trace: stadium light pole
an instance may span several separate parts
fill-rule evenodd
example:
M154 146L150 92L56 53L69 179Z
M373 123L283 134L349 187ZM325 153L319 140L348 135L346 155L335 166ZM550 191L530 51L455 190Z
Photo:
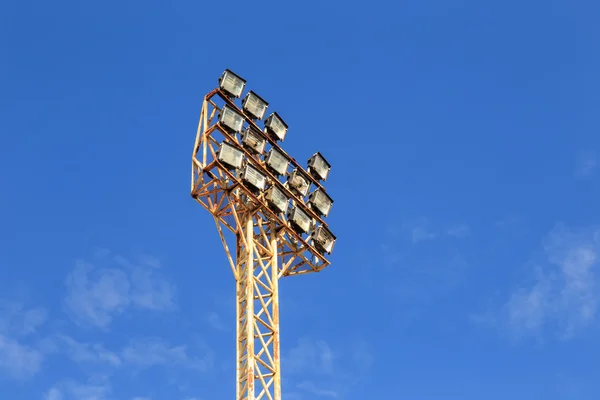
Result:
M333 201L321 183L328 178L331 166L319 152L310 157L306 170L281 148L279 143L285 139L289 125L275 111L265 119L262 129L257 123L264 118L269 104L253 91L249 91L238 106L235 99L241 99L247 81L227 69L219 80L219 86L204 97L192 158L191 196L212 214L236 283L236 400L281 400L281 385L278 280L282 277L320 271L330 264L326 256L331 253L336 240L324 219L329 214ZM235 255L229 250L235 245Z

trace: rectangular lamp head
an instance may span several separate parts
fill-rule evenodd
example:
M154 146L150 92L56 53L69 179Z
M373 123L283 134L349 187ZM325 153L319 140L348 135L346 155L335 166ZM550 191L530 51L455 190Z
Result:
M288 184L290 188L298 194L303 197L307 195L310 187L310 182L308 178L302 173L298 169L294 169L288 178Z
M238 169L242 166L243 158L243 152L232 145L226 142L222 142L218 151L217 155L217 159L222 163L229 169Z
M268 133L276 140L283 141L285 138L288 128L288 126L275 111L265 120L265 127Z
M222 109L219 115L219 120L220 124L224 127L231 133L237 133L241 132L243 125L244 121L244 117L239 113L232 108L227 105L225 105Z
M245 80L228 69L227 68L219 79L219 88L229 96L236 98L240 98L246 83L246 80Z
M322 253L326 253L331 254L334 245L336 240L335 236L326 228L323 226L318 226L313 232L310 238L313 242L316 249Z
M242 172L242 179L254 188L262 191L265 187L266 181L266 177L255 168L250 165L251 164L246 164Z
M253 119L262 120L269 104L259 96L253 91L249 91L242 101L242 107L244 111Z
M278 212L285 214L288 208L289 200L285 194L278 187L274 185L267 189L265 197L270 206Z
M309 202L311 206L311 208L315 210L318 214L327 217L331 209L333 202L333 200L327 195L325 191L319 188L310 194L309 198Z
M331 166L323 156L317 151L308 161L308 172L316 178L326 182Z
M265 161L268 168L273 172L279 176L286 176L290 160L274 148L271 149L266 157Z
M301 209L297 205L292 208L288 214L288 220L292 225L295 230L303 233L307 233L311 230L312 224L312 219L308 215L308 214Z
M256 154L262 154L264 151L266 143L266 139L263 136L262 132L257 131L249 126L244 132L242 138L242 142L246 148Z

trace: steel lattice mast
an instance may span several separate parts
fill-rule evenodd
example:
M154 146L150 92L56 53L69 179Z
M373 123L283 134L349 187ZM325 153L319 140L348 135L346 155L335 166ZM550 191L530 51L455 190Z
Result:
M249 106L238 107L233 100L240 96L246 82L227 69L220 81L220 87L207 94L202 105L198 129L193 151L191 193L193 198L212 214L236 282L236 400L281 399L278 281L281 277L320 271L329 264L324 254L331 252L335 239L322 218L328 214L332 202L317 178L326 179L330 166L318 153L312 158L321 157L327 173L317 171L319 167L313 161L313 169L305 170L278 146L276 132L270 128L260 129L255 121L263 117L252 113ZM284 183L276 170L270 167L265 151L266 145L294 167L293 178ZM297 186L296 176L306 179L306 190ZM307 201L308 186L316 188ZM246 126L246 133L241 134L241 126ZM229 249L235 245L234 257ZM247 139L253 134L253 142Z

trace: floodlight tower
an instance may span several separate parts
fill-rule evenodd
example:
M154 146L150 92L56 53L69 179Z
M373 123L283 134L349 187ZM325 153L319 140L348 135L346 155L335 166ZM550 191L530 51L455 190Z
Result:
M242 96L247 81L227 69L219 80L219 86L204 97L192 158L191 196L212 214L236 282L236 400L281 400L278 281L281 277L320 271L330 263L325 255L331 253L336 240L323 218L329 214L333 201L319 181L327 180L331 166L319 152L310 157L305 170L277 144L284 140L289 127L275 111L265 119L263 129L257 124L265 115L268 103L251 90L246 94L238 107L234 101ZM235 245L235 255L229 250Z

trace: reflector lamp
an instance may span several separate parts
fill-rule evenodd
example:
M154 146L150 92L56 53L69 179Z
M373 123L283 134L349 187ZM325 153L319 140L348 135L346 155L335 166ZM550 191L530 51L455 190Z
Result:
M265 127L268 133L270 133L272 137L276 140L283 141L286 135L288 127L286 123L282 120L276 112L273 112L265 121Z
M262 98L252 91L249 91L242 101L242 107L245 112L253 119L262 120L268 106L268 103L262 99Z
M308 172L312 175L318 179L325 181L327 180L331 166L323 156L317 151L308 161Z
M282 190L281 190L276 186L271 186L266 192L265 196L267 201L271 207L280 213L286 213L289 203L289 199L285 195Z
M265 160L267 167L273 172L279 176L284 176L287 174L287 170L289 165L289 159L282 154L274 148L271 148Z
M255 189L264 190L266 181L266 177L262 174L256 169L247 163L242 172L242 179Z
M319 188L310 194L309 198L309 202L312 210L313 208L318 214L326 217L329 214L333 201L325 192L325 191Z
M217 158L220 162L230 169L237 169L242 166L243 158L243 152L232 145L226 142L222 142L218 151Z
M243 125L244 121L244 117L239 113L230 107L225 105L222 109L219 115L219 121L223 127L231 133L236 132L241 132Z
M291 224L294 229L298 232L307 233L309 232L311 228L312 222L311 218L301 209L297 205L290 210L288 216L288 220Z
M316 249L321 252L331 254L334 245L336 240L335 236L326 228L323 226L318 226L311 235L310 240L311 238Z
M242 142L246 148L250 150L254 153L263 154L266 143L266 140L261 132L257 132L254 128L247 127L243 134L242 138Z
M219 86L221 90L231 97L239 98L242 93L247 81L240 77L228 69L227 68L219 79Z
M310 182L308 178L302 173L298 169L294 169L288 178L288 184L291 189L303 197L306 196L310 187Z

